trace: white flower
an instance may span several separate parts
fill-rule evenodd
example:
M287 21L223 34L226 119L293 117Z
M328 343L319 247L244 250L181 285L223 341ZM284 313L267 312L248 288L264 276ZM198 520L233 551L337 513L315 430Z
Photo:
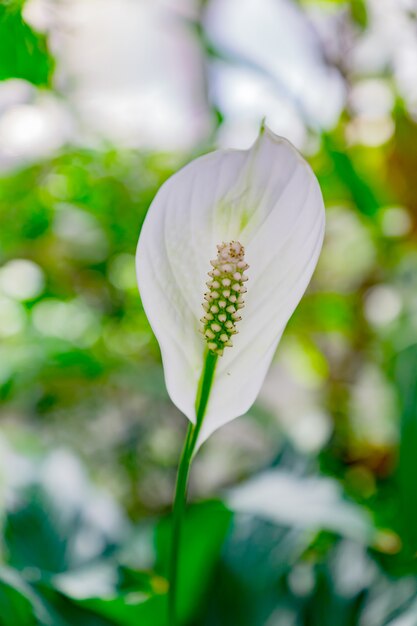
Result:
M290 143L263 127L255 144L248 150L219 150L194 160L168 180L159 191L150 208L141 232L137 253L137 271L139 288L144 308L161 349L167 389L173 402L192 422L196 421L195 401L199 382L208 349L218 354L213 383L199 438L200 443L219 427L247 411L256 398L285 327L307 286L317 263L324 235L324 206L318 182L310 167ZM209 319L213 304L213 319Z

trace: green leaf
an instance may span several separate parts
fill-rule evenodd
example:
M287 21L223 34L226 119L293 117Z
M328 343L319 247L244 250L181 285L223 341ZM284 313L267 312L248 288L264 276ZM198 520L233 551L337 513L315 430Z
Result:
M166 626L167 606L166 593L169 585L166 580L150 572L135 570L122 566L119 570L119 583L113 594L106 597L73 598L65 597L66 601L78 609L84 611L90 615L94 615L119 626L135 626L139 623L155 626ZM68 613L67 609L64 614Z
M99 527L92 524L88 518L88 499L83 503L69 503L66 510L39 484L35 483L20 492L14 508L6 517L4 534L7 547L7 559L9 564L17 569L34 568L48 574L57 574L77 569L103 554L111 553L114 548L114 540ZM97 551L86 555L77 549L76 538L87 531L91 543L97 542ZM92 490L88 493L93 494Z
M4 567L0 567L0 626L29 626L41 623L44 624L53 624L49 621L47 613L33 590L22 580L17 572L11 569Z
M52 619L47 626L72 626L76 625L79 626L110 626L114 623L88 609L78 605L73 599L67 597L63 594L46 583L41 582L36 585L37 591L42 598L42 600L47 607Z
M357 170L351 157L345 152L338 149L330 136L323 136L323 144L332 162L336 174L349 193L358 210L365 215L372 216L376 214L381 206L372 188L368 183L365 176Z
M413 345L405 350L398 356L396 370L396 380L400 397L401 411L399 458L397 473L401 514L399 518L402 528L402 539L405 548L413 557L417 551L417 465L416 461L417 439L417 345Z
M5 536L8 549L8 559L11 565L19 569L27 567L35 567L48 572L63 572L68 566L68 539L65 535L66 529L60 528L57 522L57 514L53 510L44 493L36 486L24 492L28 501L23 501L6 517Z
M53 60L49 53L46 37L34 31L23 19L19 3L0 3L0 80L15 78L24 79L38 86L49 86L51 81L53 66Z
M350 0L351 15L353 19L357 25L364 29L368 26L368 13L366 4L364 0Z
M232 514L222 503L213 501L192 506L188 511L184 519L179 567L178 586L178 611L180 622L186 624L196 613L198 609L202 604L213 575L215 567L219 559L222 547L232 519ZM161 521L156 530L156 543L158 558L157 568L163 575L167 575L170 555L171 537L171 520L168 518Z

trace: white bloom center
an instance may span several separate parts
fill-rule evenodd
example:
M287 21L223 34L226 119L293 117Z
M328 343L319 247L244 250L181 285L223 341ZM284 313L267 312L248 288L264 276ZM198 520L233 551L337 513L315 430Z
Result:
M244 293L247 291L244 284L248 279L244 272L249 267L244 258L245 251L243 245L236 241L217 245L218 254L215 260L210 261L213 268L209 273L210 279L207 283L208 290L204 295L204 301L203 306L205 313L201 319L202 325L202 332L206 338L209 350L220 356L223 354L224 348L232 346L231 336L237 333L236 324L241 318L239 312L244 306Z

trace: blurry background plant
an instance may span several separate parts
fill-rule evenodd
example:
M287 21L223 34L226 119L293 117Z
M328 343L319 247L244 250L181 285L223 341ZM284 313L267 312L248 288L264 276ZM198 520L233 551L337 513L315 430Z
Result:
M195 504L188 513L180 605L184 624L258 626L413 626L417 621L417 383L417 269L415 173L417 166L417 5L414 0L209 0L11 0L0 3L0 396L1 400L0 483L1 520L0 625L164 625L169 504L186 420L171 406L164 389L158 349L142 309L135 284L134 257L137 236L149 203L163 180L192 157L216 146L247 147L256 136L263 115L274 132L287 136L309 159L321 183L328 211L327 239L313 284L289 325L256 407L215 434L197 457L191 484Z

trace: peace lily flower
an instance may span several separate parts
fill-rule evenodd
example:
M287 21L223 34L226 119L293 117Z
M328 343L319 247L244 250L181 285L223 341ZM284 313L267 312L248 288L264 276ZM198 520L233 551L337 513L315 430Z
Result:
M215 355L210 389L199 434L199 445L220 426L245 413L256 399L284 329L306 288L317 263L324 235L324 206L318 182L310 167L290 143L263 127L257 140L249 150L218 150L194 160L165 182L153 201L142 229L137 252L137 273L142 302L161 349L167 390L173 402L192 423L196 422L196 399L207 357Z
M196 449L214 430L247 411L256 398L285 327L307 286L317 262L324 236L324 207L319 185L311 169L291 144L262 126L259 138L249 150L220 150L196 159L168 180L159 191L150 208L141 232L137 253L137 276L143 304L161 349L167 389L173 402L191 420L179 467L174 501L168 607L168 624L177 626L177 609L176 604L181 525L191 462Z

